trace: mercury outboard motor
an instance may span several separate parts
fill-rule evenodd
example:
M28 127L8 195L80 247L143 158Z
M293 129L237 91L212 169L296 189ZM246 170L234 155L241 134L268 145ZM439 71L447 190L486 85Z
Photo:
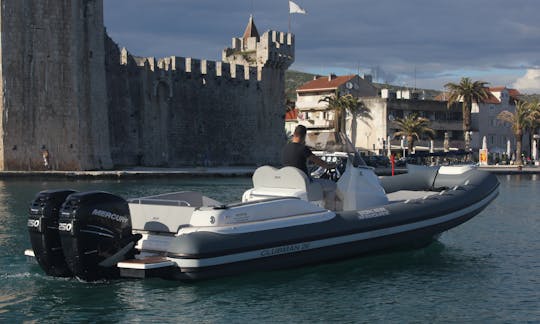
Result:
M63 252L69 268L77 278L87 281L92 281L102 279L110 279L119 277L119 270L116 264L123 260L133 258L135 253L134 246L141 237L140 233L133 236L128 204L124 199L110 193L93 191L74 194L69 196L60 210L59 229Z
M33 251L38 263L47 275L59 277L66 277L73 276L64 258L58 227L59 211L63 203L70 194L75 193L73 190L47 190L39 193L31 204L29 214L27 225Z

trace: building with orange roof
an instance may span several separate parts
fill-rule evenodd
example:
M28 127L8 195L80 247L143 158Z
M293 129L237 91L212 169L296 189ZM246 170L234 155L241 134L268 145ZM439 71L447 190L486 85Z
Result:
M334 111L328 111L326 102L320 102L324 97L331 96L337 92L341 95L345 95L350 94L356 98L365 97L376 96L378 91L371 83L370 78L364 79L357 75L351 75L339 76L331 74L327 76L317 76L311 81L305 83L296 90L297 96L296 107L299 112L299 118L306 127L313 128L329 128L333 126Z

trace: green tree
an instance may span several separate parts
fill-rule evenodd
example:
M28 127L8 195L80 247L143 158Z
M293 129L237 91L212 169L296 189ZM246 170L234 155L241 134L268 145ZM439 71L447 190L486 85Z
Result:
M473 102L481 103L487 100L490 95L489 91L486 86L489 83L482 81L473 81L467 77L461 79L460 84L450 83L445 84L445 88L449 91L449 95L447 107L451 108L454 103L462 102L463 128L465 144L465 150L470 150L471 111Z
M540 117L540 112L535 104L527 101L517 101L514 112L507 111L507 110L500 112L497 118L510 124L516 140L516 165L523 165L523 161L521 157L523 136L525 132L533 127L538 121Z
M420 139L425 133L431 138L435 135L435 131L431 128L429 126L430 121L426 118L422 117L419 117L415 114L411 114L403 118L399 118L394 121L394 126L399 130L393 134L393 137L398 137L405 136L407 140L408 144L408 148L409 154L411 153L414 145L415 141Z

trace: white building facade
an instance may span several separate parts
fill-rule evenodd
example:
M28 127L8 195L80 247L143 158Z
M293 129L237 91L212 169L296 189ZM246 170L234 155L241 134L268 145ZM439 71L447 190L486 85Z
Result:
M298 118L299 123L309 128L317 128L321 129L334 127L334 112L327 109L327 102L321 102L320 100L326 97L334 95L337 91L341 95L345 95L350 94L356 98L371 96L377 96L377 89L373 86L368 78L364 79L356 75L337 76L332 74L331 75L322 77L317 77L313 80L304 84L296 90L297 94L296 108L299 112Z
M450 150L465 149L462 121L461 103L456 103L449 110L444 93L433 100L423 100L415 92L408 90L393 91L389 89L381 89L380 93L370 82L356 75L340 76L331 75L324 77L318 77L298 88L296 106L298 113L298 123L310 128L321 129L334 127L334 112L327 109L327 103L319 101L338 92L342 95L350 94L359 99L370 111L370 118L358 117L354 120L349 113L346 118L346 131L353 144L360 150L369 154L387 154L388 149L400 152L406 144L399 138L394 138L393 134L397 131L393 121L413 114L430 119L430 126L436 133L433 139L423 138L415 142L416 149L423 150L433 149L443 150L445 139ZM487 138L488 148L491 153L506 153L508 141L515 150L515 139L510 125L498 119L499 113L505 110L515 113L515 101L520 94L517 90L504 87L489 88L491 95L486 102L478 104L474 102L471 113L471 148L475 153L481 148L483 137ZM528 151L530 146L528 136L523 137L523 150Z
M489 151L493 153L506 153L508 140L514 150L516 141L512 130L511 125L498 119L497 116L503 111L515 112L515 102L520 94L518 90L508 88L504 87L493 87L488 89L492 95L485 103L473 103L472 112L472 128L471 145L474 150L480 149L482 145L483 137L486 136ZM529 142L526 135L523 139L523 146L524 150L528 150Z

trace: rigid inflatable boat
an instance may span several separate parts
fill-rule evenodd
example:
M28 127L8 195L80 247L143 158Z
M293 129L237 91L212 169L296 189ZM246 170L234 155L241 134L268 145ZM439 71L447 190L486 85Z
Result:
M324 160L339 164L334 170L312 170L312 175L336 181L336 189L329 191L294 167L275 168L270 166L261 166L253 174L253 187L245 192L240 203L224 204L196 192L178 192L125 200L107 192L76 192L69 190L52 190L40 192L31 204L28 225L32 247L24 254L34 257L46 273L53 276L73 276L87 281L123 277L136 278L157 277L186 281L234 275L246 272L293 267L342 259L392 248L423 246L436 239L442 233L468 220L483 210L498 194L498 182L495 176L468 166L413 167L404 175L378 178L371 167L367 166L342 134L320 132L308 135L308 142Z

